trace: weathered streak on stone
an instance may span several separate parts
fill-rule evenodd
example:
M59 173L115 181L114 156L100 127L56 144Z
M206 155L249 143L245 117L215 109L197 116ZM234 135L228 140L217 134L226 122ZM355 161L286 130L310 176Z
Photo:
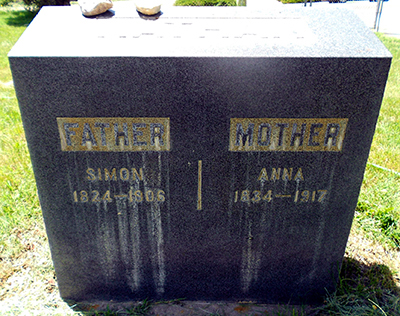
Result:
M31 157L61 296L77 302L185 298L191 300L240 300L275 303L313 303L334 289L352 221L390 65L390 54L379 40L349 12L340 10L288 10L264 13L233 8L228 10L172 8L153 20L139 17L133 2L121 1L102 19L86 19L77 7L44 7L10 53L10 63ZM291 31L287 36L276 31L277 25L286 24ZM272 37L260 31L273 25ZM50 24L62 33L46 32ZM307 28L313 35L302 33Z

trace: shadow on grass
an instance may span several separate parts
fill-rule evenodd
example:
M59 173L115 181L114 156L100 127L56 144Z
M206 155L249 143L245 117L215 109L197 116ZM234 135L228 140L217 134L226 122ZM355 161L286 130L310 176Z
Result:
M340 277L341 280L339 284L338 290L345 294L350 291L358 290L358 292L373 293L379 298L384 290L390 291L394 293L400 294L400 288L398 287L391 271L386 265L376 264L366 265L352 258L345 257L343 261Z
M365 264L352 258L345 257L342 266L338 286L336 292L327 296L323 306L316 309L320 311L317 315L373 315L400 316L400 288L394 278L393 273L386 265L374 263L370 264Z
M37 13L38 12L33 12L26 10L19 10L17 11L11 11L8 15L10 16L5 19L6 24L10 26L20 27L29 25L29 24L33 19Z

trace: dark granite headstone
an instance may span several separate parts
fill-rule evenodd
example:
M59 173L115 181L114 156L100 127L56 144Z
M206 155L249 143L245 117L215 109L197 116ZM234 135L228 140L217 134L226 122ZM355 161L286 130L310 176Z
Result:
M334 288L349 233L390 65L391 56L381 43L351 12L333 9L327 10L310 9L256 12L241 8L175 8L150 21L139 17L133 4L120 2L111 13L92 19L83 18L78 7L44 7L9 54L11 66L61 294L64 299L82 300L164 298L185 298L193 300L249 300L263 302L294 302L315 301Z

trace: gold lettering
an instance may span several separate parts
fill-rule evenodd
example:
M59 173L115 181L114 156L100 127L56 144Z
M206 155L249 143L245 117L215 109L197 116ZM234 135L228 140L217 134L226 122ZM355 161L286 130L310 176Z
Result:
M295 181L299 180L304 181L304 178L302 173L302 169L300 168L299 168L295 176L294 181Z
M120 179L124 181L128 181L129 179L129 170L125 168L121 168L120 171Z
M94 174L95 170L91 168L88 168L86 171L87 175L88 173L87 179L90 181L94 181L96 180L95 173Z
M112 171L111 175L107 168L104 168L105 180L106 181L112 180L116 181L117 180L116 173L116 168L113 168Z
M268 181L268 177L267 173L266 168L262 168L262 169L258 178L257 181Z
M288 181L292 180L292 176L293 168L289 168L290 172L289 173L287 168L284 168L283 171L282 180L284 180Z
M89 167L86 171L87 176L87 180L92 181L115 181L119 180L126 181L132 180L137 181L144 181L144 175L143 168L131 168L129 169L124 167L122 168L97 168L97 170Z
M269 151L327 151L338 152L342 150L348 119L346 118L245 118L230 118L229 146L229 150L238 152L254 151L258 152Z
M83 118L84 117L71 118L65 117L58 117L57 121L61 144L61 151L104 151L108 152L141 151L170 151L170 118L148 117L131 118L111 117Z
M270 178L268 178L268 175L267 168L262 168L257 179L257 181L275 181L279 180L286 181L295 181L299 180L303 181L304 179L303 173L301 168L298 169L293 179L293 169L295 169L291 167L289 168L285 167L287 168L271 168L270 173Z
M281 168L275 169L277 168L272 168L272 171L270 179L272 181L279 180L280 176Z
M136 181L143 181L143 170L141 167L139 170L139 174L136 169L137 168L132 168L132 172L133 178L135 178Z

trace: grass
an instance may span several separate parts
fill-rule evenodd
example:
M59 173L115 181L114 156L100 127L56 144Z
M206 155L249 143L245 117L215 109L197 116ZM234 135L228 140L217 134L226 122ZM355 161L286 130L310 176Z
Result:
M397 254L400 250L400 158L400 106L400 39L388 37L381 34L377 34L384 44L392 53L393 59L383 102L374 137L355 216L353 230L360 231L371 240L376 241L363 248L382 248L381 253ZM326 304L320 309L329 315L400 315L400 256L393 262L392 267L382 264L374 264L364 265L347 256L343 263L340 281L337 291L332 295L327 295ZM396 276L398 282L393 281Z
M389 49L393 55L393 59L385 93L385 96L378 121L376 132L374 137L361 191L355 218L358 225L370 236L377 239L389 247L400 249L400 145L400 40L382 35L378 34L380 38Z
M272 312L268 315L400 315L399 283L395 282L400 272L400 263L393 258L400 249L400 146L400 40L377 34L392 53L394 58L376 131L355 216L355 223L340 276L340 281L337 291L326 296L324 304L307 311L286 307L281 311ZM27 11L14 9L0 9L0 207L0 315L26 315L33 311L38 315L73 315L74 313L58 296L54 273L51 262L32 170L8 63L7 54L34 15ZM92 312L98 315L146 315L157 303L146 301L138 305L124 310L114 311L106 308L102 311ZM203 315L226 315L221 312L207 313Z
M319 309L323 315L400 315L400 290L394 281L392 272L387 266L379 264L365 265L360 264L356 259L346 257L342 266L338 288L334 294L328 294L325 300L325 304Z
M0 100L1 104L0 109L0 228L1 235L0 242L0 249L3 257L5 252L7 256L14 256L22 250L20 240L15 234L11 234L12 229L16 228L26 230L34 226L35 221L40 220L40 210L32 171L17 102L12 83L12 79L8 64L7 54L17 39L22 33L32 18L32 14L24 11L0 11Z
M400 115L400 109L399 105L400 99L400 50L399 39L383 36L385 35L377 34L380 38L390 50L394 58L392 62L391 69L385 93L385 99L381 111L370 155L369 162L384 166L389 169L400 171L400 162L399 158L400 148L400 123L399 119ZM396 200L400 203L400 199ZM393 175L389 175L388 176L393 177Z
M56 311L62 304L56 294L55 287L54 272L51 262L34 180L16 97L13 87L11 73L9 68L7 54L11 48L33 18L33 14L23 10L15 10L18 4L0 9L0 198L0 315L20 315L27 314L26 309L37 312L37 314L46 315L48 311L52 310L51 315L57 315ZM21 293L26 289L39 291L35 301ZM69 309L60 309L59 315L68 315ZM7 296L8 302L7 306L2 306L2 301ZM48 305L43 306L43 302Z

